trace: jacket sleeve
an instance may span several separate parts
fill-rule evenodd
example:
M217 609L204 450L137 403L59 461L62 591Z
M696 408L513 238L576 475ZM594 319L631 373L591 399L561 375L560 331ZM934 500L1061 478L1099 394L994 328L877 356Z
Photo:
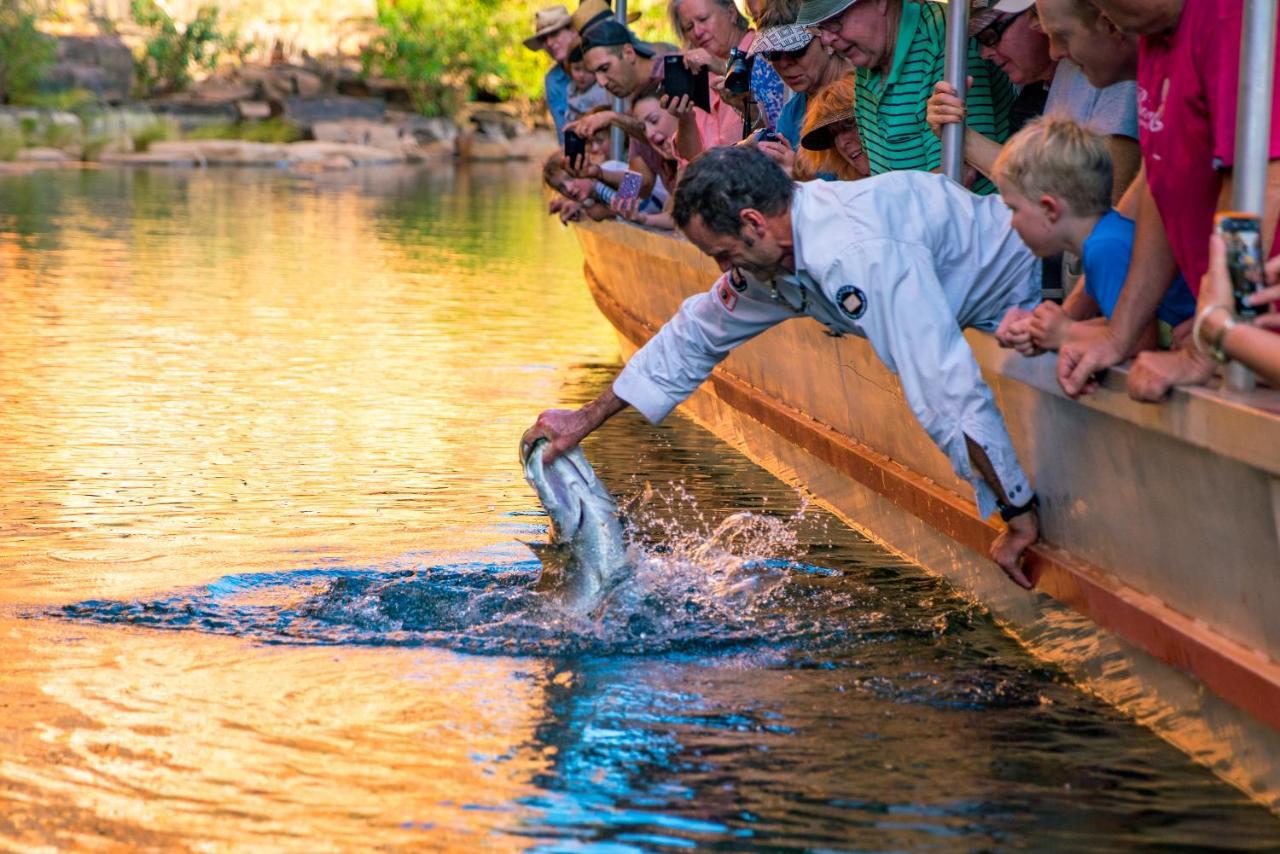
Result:
M918 421L949 460L955 472L975 488L979 513L985 518L996 509L997 495L970 461L966 436L984 449L1005 492L1016 506L1030 499L1033 490L1019 464L1007 428L936 275L933 260L925 247L884 240L863 242L842 252L822 281L839 295L841 283L862 284L863 314L857 320L880 359L898 375L906 401Z
M652 423L657 424L696 390L712 371L734 348L794 315L788 308L771 300L760 285L751 282L746 293L734 289L727 275L716 281L710 290L687 299L676 314L628 363L613 384L613 393L637 409Z

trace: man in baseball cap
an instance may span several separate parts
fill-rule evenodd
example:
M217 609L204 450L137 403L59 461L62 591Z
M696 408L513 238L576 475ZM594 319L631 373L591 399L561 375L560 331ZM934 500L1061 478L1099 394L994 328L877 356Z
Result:
M545 98L559 137L563 140L563 129L567 119L568 104L572 82L569 70L569 55L580 43L579 33L573 28L571 16L563 4L540 9L535 15L535 33L522 42L528 49L536 51L545 50L555 63L544 78Z

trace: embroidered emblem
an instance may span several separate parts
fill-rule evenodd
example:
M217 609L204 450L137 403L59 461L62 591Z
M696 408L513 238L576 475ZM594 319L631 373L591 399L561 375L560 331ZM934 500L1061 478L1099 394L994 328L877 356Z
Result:
M840 289L837 294L836 300L841 310L850 318L856 320L864 315L867 307L865 294L858 288L853 286L847 286Z
M730 280L722 280L717 290L719 298L726 310L732 313L735 309L738 301L738 294L732 286L727 282Z
M745 279L739 271L735 269L728 274L730 282L735 291L741 294L746 292L748 288L748 284Z

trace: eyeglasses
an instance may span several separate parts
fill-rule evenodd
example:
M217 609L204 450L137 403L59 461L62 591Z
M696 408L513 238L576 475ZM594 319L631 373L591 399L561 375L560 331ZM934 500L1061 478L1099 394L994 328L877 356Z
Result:
M993 49L1001 40L1005 32L1012 24L1033 7L1029 7L1022 11L993 22L975 35L975 40L981 45Z
M760 54L771 64L775 64L781 61L789 60L796 61L800 59L805 55L809 48L808 43L803 47L789 51L765 51Z

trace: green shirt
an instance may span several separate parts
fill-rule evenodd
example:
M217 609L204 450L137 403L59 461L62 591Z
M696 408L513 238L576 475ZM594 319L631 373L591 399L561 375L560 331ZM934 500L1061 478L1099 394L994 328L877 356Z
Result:
M926 122L926 106L935 84L943 78L945 69L946 23L945 7L941 3L904 0L892 66L887 76L877 70L857 69L856 117L872 174L903 170L936 170L941 164L941 143ZM974 79L967 96L968 126L994 141L1003 143L1010 134L1009 113L1016 91L1002 71L981 58L976 41L969 39L968 74ZM972 188L976 193L989 194L996 188L981 175Z

